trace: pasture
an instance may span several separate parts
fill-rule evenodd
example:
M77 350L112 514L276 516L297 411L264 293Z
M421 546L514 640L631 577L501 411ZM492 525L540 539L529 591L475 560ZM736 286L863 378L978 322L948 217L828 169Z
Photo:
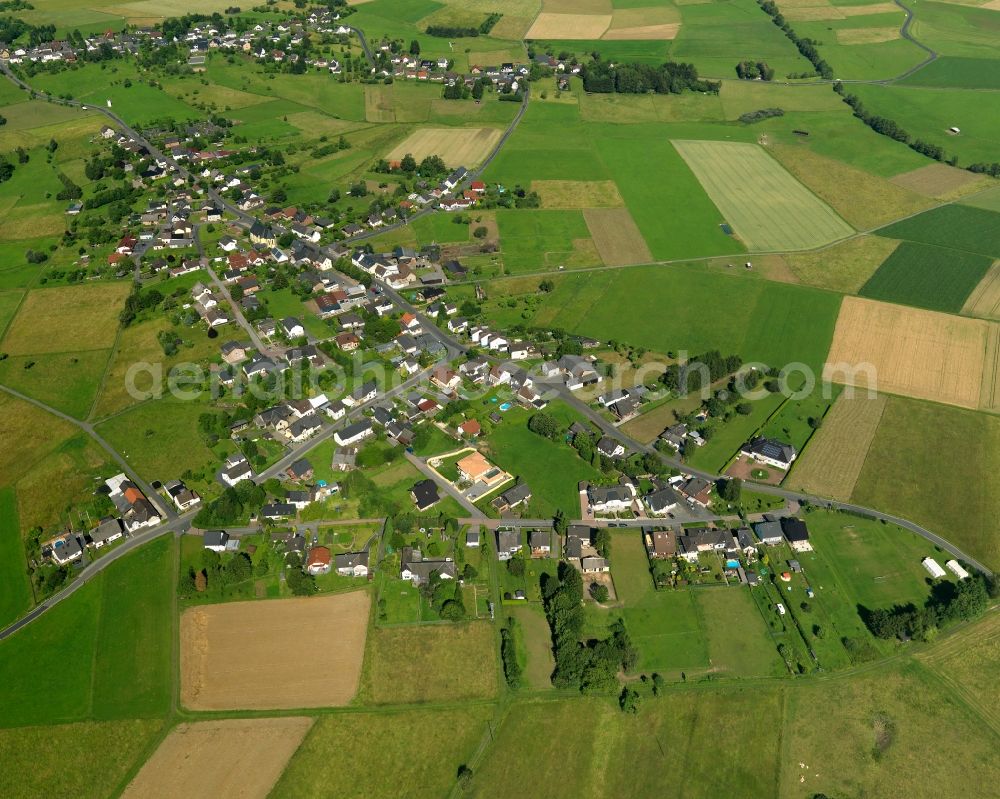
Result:
M792 486L803 491L843 501L849 500L882 417L887 400L885 395L870 397L864 392L848 391L841 392L824 419L822 427L814 434L809 446L797 459L788 482Z
M501 209L496 214L496 218L505 273L538 272L563 266L568 268L598 266L602 263L582 213L576 210L535 210L531 209L511 210Z
M824 378L860 387L971 408L979 405L988 322L848 296L843 302L824 372Z
M338 706L346 704L355 696L361 671L370 602L368 590L333 595L257 602L237 602L188 608L181 617L181 700L187 708L198 710L265 709ZM302 669L318 646L325 650L323 669L316 673Z
M316 721L302 745L290 760L274 790L273 795L293 799L312 799L317 796L364 797L371 799L393 799L408 795L417 784L422 796L446 796L453 786L459 765L469 762L486 731L494 709L478 705L459 708L410 709L377 713L355 712L321 716ZM316 768L317 762L327 762L332 753L355 751L362 742L377 742L379 767L358 767ZM483 667L487 664L467 664L469 669Z
M28 468L77 432L76 428L68 422L55 417L27 402L13 397L5 392L0 392L0 436L5 444L0 450L0 486L12 486L23 477Z
M900 82L906 86L920 86L938 88L942 87L972 89L1000 89L1000 77L996 69L996 63L993 59L955 56L942 56ZM987 2L986 7L991 7Z
M531 189L539 194L543 209L619 208L624 206L624 202L613 180L593 181L548 180L537 180L531 182Z
M78 419L87 419L95 400L110 356L110 350L97 349L79 352L57 353L12 356L0 362L0 382Z
M493 698L499 690L495 651L496 643L493 625L484 621L472 622L375 628L369 636L360 696L363 701L375 704L396 704L430 702L448 702Z
M852 502L894 513L917 522L936 532L995 569L1000 567L1000 541L996 534L996 519L1000 517L1000 483L982 476L996 474L1000 467L1000 418L987 414L893 397L888 403L851 498ZM961 457L950 457L947 453L961 452Z
M430 155L439 155L449 167L465 166L469 168L481 163L500 139L502 131L495 128L419 128L389 152L386 158L390 161L397 161L409 154L419 162Z
M33 600L31 586L26 572L27 562L21 538L17 510L16 496L12 487L0 488L0 576L0 624L5 625L13 621L30 608Z
M933 164L900 174L890 179L892 183L914 192L940 200L952 200L990 185L984 177L942 163Z
M767 626L751 595L751 589L741 586L698 589L691 592L703 623L708 644L709 668L713 674L739 676L784 676L788 671L777 653L775 642L771 639Z
M956 313L962 309L967 299L985 277L993 262L990 257L936 246L904 241L879 267L859 292L861 296L933 310Z
M762 149L755 145L742 143L675 140L674 145L745 245L752 250L788 250L813 248L849 236L853 231L835 212L798 182Z
M609 28L612 21L612 14L554 13L543 11L538 15L525 35L525 39L558 40L599 40Z
M969 295L962 309L962 313L985 318L1000 321L1000 261L996 261L980 282Z
M600 257L605 265L620 266L648 263L652 261L653 257L628 208L589 208L584 211L584 218Z
M125 799L144 799L148 797L205 796L227 798L266 799L312 725L314 720L304 717L213 720L180 724L171 731L123 792Z
M790 271L798 281L820 288L851 294L857 293L875 271L895 250L899 242L878 236L865 235L844 241L815 252L792 253L782 256Z
M961 204L953 204L939 207L919 215L879 229L878 235L945 247L1000 259L1000 212Z
M23 301L2 342L3 350L12 355L21 355L110 349L114 344L118 329L118 317L130 287L128 283L118 282L35 289L29 292Z
M35 799L41 796L72 796L81 799L99 799L116 795L121 783L153 740L162 725L160 719L105 722L84 722L62 725L20 727L0 730L0 757L6 766L0 773L0 794L11 799ZM59 751L59 758L40 757L42 751Z

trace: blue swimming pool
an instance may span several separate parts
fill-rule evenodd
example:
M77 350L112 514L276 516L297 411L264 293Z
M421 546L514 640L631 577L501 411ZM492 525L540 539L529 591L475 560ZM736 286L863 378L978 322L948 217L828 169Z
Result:
M501 411L505 411L509 410L512 406L513 405L509 402L505 402L499 405L499 410Z
M739 561L730 559L725 563L727 569L735 569L739 567Z

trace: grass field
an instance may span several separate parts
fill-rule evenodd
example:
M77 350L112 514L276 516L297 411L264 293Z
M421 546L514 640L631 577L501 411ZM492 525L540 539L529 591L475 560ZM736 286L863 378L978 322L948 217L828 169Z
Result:
M0 646L0 726L19 726L76 721L163 716L169 708L171 632L172 539L160 539L116 562L67 600ZM40 675L59 675L44 682L46 702L38 703L37 692L42 689Z
M859 298L849 297L844 299L824 374L827 378L864 388L876 386L881 391L972 408L978 407L984 368L993 368L993 364L985 365L985 351L989 323L920 309L910 308Z
M940 207L911 218L878 230L879 235L950 248L1000 259L1000 213L970 206L953 204Z
M1000 469L1000 419L991 415L893 397L889 401L851 498L852 502L898 514L928 527L994 568L1000 567L1000 539L996 534L996 519L1000 517L1000 489L996 480L982 479ZM961 458L951 457L945 453L961 451ZM937 432L933 437L926 434L932 429ZM902 474L909 479L897 479Z
M274 791L275 796L306 799L320 795L390 799L406 795L418 784L422 795L445 796L453 786L458 766L469 761L486 730L487 721L493 713L491 708L475 705L465 708L410 709L388 713L350 713L322 717L318 719L303 744L291 759ZM315 763L329 757L330 753L352 751L363 741L378 741L380 767L317 769Z
M742 676L758 675L769 676L782 676L788 672L777 653L776 646L769 636L767 626L751 596L750 589L740 586L729 588L709 588L692 591L699 614L702 618L708 643L709 667L715 674Z
M867 235L851 239L816 252L793 253L783 256L788 268L797 280L809 285L846 293L856 293L886 259L890 257L898 245L897 241L877 236Z
M614 181L609 180L595 181L539 180L532 182L531 188L539 194L543 208L550 209L617 208L624 206L624 202Z
M927 166L895 176L890 180L894 184L926 196L942 200L954 199L989 186L990 182L983 177L945 164L934 163Z
M862 296L939 311L956 312L961 311L967 299L988 272L993 262L991 257L930 245L904 241L880 266L858 293Z
M901 82L904 86L921 86L939 88L988 89L1000 89L1000 77L996 72L996 62L990 59L950 56L942 56Z
M0 730L0 755L6 767L0 774L0 794L11 799L30 799L41 796L74 796L83 799L96 799L116 795L120 783L151 743L163 723L159 720L126 720L110 722L85 722L55 726L35 726ZM59 758L40 757L40 753L47 750L62 752ZM87 746L79 745L86 740Z
M782 250L805 249L820 246L850 235L853 231L834 211L812 194L760 148L754 145L727 142L681 141L674 140L674 144L745 245L752 250Z
M0 382L78 419L87 419L96 397L111 351L98 349L76 352L12 356L0 363Z
M519 655L524 683L532 689L545 689L551 687L551 675L555 666L552 650L551 630L542 608L537 602L532 604L505 608L504 612L516 619L517 623Z
M376 704L395 704L492 698L497 693L498 678L494 655L495 639L493 626L485 622L468 623L375 628L369 636L360 695L362 700Z
M569 268L601 265L601 260L581 211L575 210L499 210L496 215L505 272L511 274L542 271L563 266Z
M607 265L614 266L631 265L651 262L653 257L632 216L627 208L615 208L601 209L594 208L583 211L586 223L602 261Z
M885 395L870 397L864 392L853 393L845 390L837 399L824 419L823 425L815 434L805 452L800 454L789 479L789 484L804 491L846 502L851 496L882 417L887 399Z
M14 620L30 608L32 601L32 591L26 572L27 564L21 538L17 510L16 495L11 487L0 488L0 571L0 624L6 624Z

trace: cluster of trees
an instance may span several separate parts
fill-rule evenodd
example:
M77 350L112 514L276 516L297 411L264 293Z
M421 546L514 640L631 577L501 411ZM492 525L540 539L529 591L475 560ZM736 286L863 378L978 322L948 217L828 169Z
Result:
M542 412L538 412L530 417L527 424L529 430L545 438L552 440L556 440L560 434L560 427L557 421L549 414Z
M625 63L613 64L603 61L595 60L583 66L581 73L585 92L610 93L614 92L634 94L652 92L664 94L680 94L686 90L702 92L717 93L722 83L699 79L696 67L692 64L672 62L667 62L659 66L637 63Z
M429 155L418 163L411 153L407 153L400 161L398 168L394 169L385 158L378 160L371 171L382 174L401 172L410 177L417 175L424 178L433 178L442 176L448 173L448 168L442 158L437 155Z
M93 210L114 203L123 203L127 204L132 202L142 194L142 190L125 187L117 187L96 192L93 196L87 199L84 203L84 210Z
M9 159L4 156L0 155L0 183L6 182L12 178L15 170L14 164Z
M976 574L955 584L945 581L936 584L923 608L912 604L898 605L888 609L863 610L862 616L873 635L882 639L913 638L930 641L937 633L939 629L955 622L972 620L982 615L989 605L991 593L997 593L994 584L988 584L982 575Z
M574 567L564 562L559 564L558 575L543 575L541 588L546 614L552 634L554 656L556 665L552 678L553 684L560 688L576 688L582 691L604 691L616 685L618 670L630 671L635 667L638 656L622 620L618 620L609 627L610 636L604 639L581 642L585 623L582 576Z
M775 71L765 61L753 61L745 60L738 63L736 67L736 73L739 79L744 80L757 80L770 81L774 79Z
M297 553L289 553L286 559L287 568L285 573L286 583L294 596L309 596L315 594L317 590L315 578L302 570L302 563L301 556Z
M1000 178L1000 162L994 162L990 163L982 162L976 162L967 167L968 171L979 174L986 174L996 178Z
M64 173L60 172L57 175L64 188L57 193L56 198L61 201L80 199L83 195L83 189Z
M739 116L739 121L745 124L749 124L769 118L780 117L784 115L783 109L779 108L767 108L745 113Z
M124 328L129 327L142 311L155 308L165 301L163 295L156 288L143 293L140 283L136 283L126 299L125 304L119 316L120 325Z
M718 350L713 350L690 359L688 362L671 364L660 378L665 387L684 395L694 392L738 370L742 364L742 359L734 354L724 358Z
M514 632L516 624L514 617L509 617L506 626L501 629L501 657L506 681L509 687L513 689L520 688L522 671L517 659L515 636Z
M333 143L328 143L322 144L313 149L310 154L313 158L318 159L339 151L350 149L351 145L342 134L337 141Z
M181 593L204 592L210 589L220 593L226 586L242 582L250 578L254 572L254 567L250 557L244 552L237 552L223 564L219 553L205 548L201 555L201 569L190 568L180 586Z
M938 145L912 138L909 133L893 120L869 112L857 96L846 92L842 83L834 84L834 89L852 109L855 116L876 132L905 144L917 152L938 161L945 161L954 166L957 162L957 157L948 158L943 148Z
M435 25L428 26L426 33L432 36L443 38L457 38L476 37L482 35L487 35L502 17L502 13L494 12L487 16L479 26Z
M452 621L460 621L466 617L466 610L462 596L462 589L457 580L443 580L436 571L431 573L428 581L420 587L420 592L442 619Z
M797 48L802 56L810 61L819 76L827 80L833 79L833 69L821 56L815 46L815 42L811 39L799 37L792 27L782 15L778 6L773 0L757 0L760 7L771 17L774 24L782 30L786 36Z
M470 97L477 100L481 99L484 93L484 84L481 78L476 78L470 90L463 80L457 80L454 84L445 86L443 93L443 99L467 99Z
M203 506L194 519L194 525L203 529L222 527L234 524L246 517L251 509L257 510L265 503L267 496L266 489L247 479L234 487L228 487L218 498Z

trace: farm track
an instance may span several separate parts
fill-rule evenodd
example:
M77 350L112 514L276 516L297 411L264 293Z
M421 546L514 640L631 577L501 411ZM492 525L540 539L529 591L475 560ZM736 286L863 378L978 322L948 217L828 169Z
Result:
M129 539L121 546L85 567L78 578L67 587L0 632L0 642L41 616L49 609L75 592L111 563L140 546L166 533L180 534L190 529L195 511L179 514L164 504L167 523ZM895 524L917 534L988 575L993 574L987 567L935 533L913 522L869 508L748 481L752 489L794 501L804 501L834 509L857 513ZM720 476L696 470L630 438L563 387L556 390L568 403L582 412L606 434L637 451L651 453L669 465L712 481ZM122 455L97 433L92 424L75 419L39 401L0 384L1 390L39 407L81 428L115 458L150 499L163 500L129 466ZM441 329L391 287L383 285L381 291L401 308L414 314L447 349L449 359L467 353L468 347ZM466 182L479 177L496 158L515 131L527 111L530 94L527 86L517 113L484 161L467 175ZM162 158L182 176L190 177L188 170L167 157L111 110L97 106L93 110L102 114L136 143L145 146L153 157ZM340 425L334 425L298 447L255 479L260 482L278 474L317 445L329 439ZM937 58L934 51L913 39L908 32L913 12L898 0L892 0L908 14L901 35L929 53L926 61L894 79L878 81L851 81L861 83L889 83L903 79ZM11 72L8 65L2 64L0 72L20 88L43 100L72 107L84 107L79 101L60 99L36 90ZM206 196L236 217L237 223L247 228L257 219L231 204L212 189ZM430 366L375 400L381 401L417 385L429 376ZM363 240L409 224L418 217L436 212L435 208L427 208L403 222L356 237L349 242ZM362 30L350 28L358 37L369 64L374 64L372 51ZM918 212L843 239L848 240L916 216ZM724 255L706 258L659 261L654 264L710 261L728 257ZM347 424L369 407L371 403L357 407L340 424ZM625 266L603 266L573 271L630 268ZM833 242L804 252L821 251L841 242ZM736 260L755 253L739 253L731 256ZM955 204L950 200L939 205Z

